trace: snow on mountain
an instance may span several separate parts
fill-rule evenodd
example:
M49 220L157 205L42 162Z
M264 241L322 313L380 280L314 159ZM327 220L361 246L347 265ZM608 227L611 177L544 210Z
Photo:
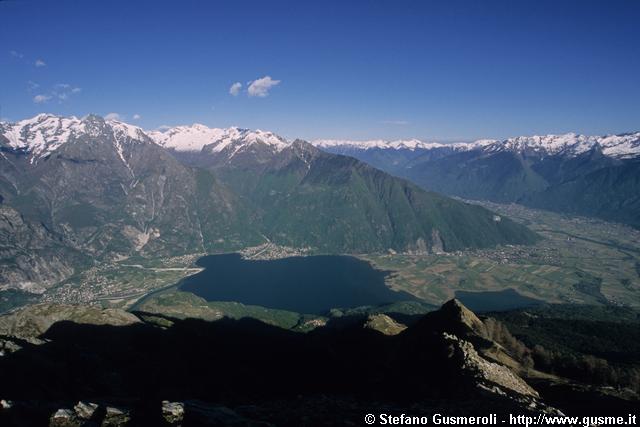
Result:
M346 140L324 139L320 139L312 142L312 144L319 148L325 148L325 149L337 147L365 150L372 149L406 149L410 150L423 149L431 149L445 147L448 145L446 144L431 142L424 142L418 139L400 140L387 141L385 140L370 140L360 141Z
M104 120L96 116L90 116L80 119L74 116L68 117L62 117L50 114L40 114L32 118L13 123L0 123L0 132L8 141L8 148L22 152L29 156L30 163L37 163L38 160L51 154L61 146L75 137L86 135L98 137L106 130L112 132L118 153L124 162L123 151L124 144L132 142L148 141L148 137L142 129L116 120Z
M602 148L603 153L608 156L618 158L631 158L640 156L640 132L634 133L601 137L599 143Z
M107 120L106 122L109 124L113 132L115 139L120 142L128 140L139 141L146 141L149 137L144 130L138 127L122 122L115 120Z
M40 114L32 118L13 123L0 123L0 134L7 138L5 144L7 148L25 153L32 164L49 155L61 146L75 137L83 135L95 138L101 138L105 132L112 133L115 147L120 158L126 163L123 146L133 142L153 142L165 148L181 152L199 152L205 147L213 152L224 152L230 157L239 152L257 145L264 146L277 152L290 145L287 140L271 132L245 129L234 127L226 129L212 128L199 124L175 127L162 132L158 131L146 132L141 128L116 120L105 120L100 117L91 115L81 119L74 117L62 117L50 114Z
M501 142L504 147L512 151L523 151L527 150L549 155L563 154L576 155L586 152L593 148L598 141L598 137L579 135L572 133L562 135L528 136L522 136L508 139Z
M245 129L235 127L227 128L212 128L199 124L194 124L190 126L179 126L163 131L152 131L147 134L160 146L180 152L200 152L205 146L213 152L220 152L228 148L237 151L244 147L256 144L264 144L278 151L288 146L289 142L285 139L271 132Z
M456 151L467 151L477 149L492 151L506 150L522 152L526 151L539 153L543 155L564 155L575 156L599 146L604 155L620 159L640 156L640 132L628 134L600 136L588 136L570 133L560 135L530 136L520 136L501 141L489 139L483 139L467 143L465 142L448 144L433 142L425 142L416 139L387 141L383 140L354 141L348 140L315 140L312 144L320 148L331 150L368 150L373 149L404 150L428 150L444 148L450 148Z
M145 131L138 127L116 120L104 120L96 116L88 116L82 119L75 117L62 117L50 114L40 114L32 118L13 123L0 123L0 135L6 137L8 148L21 151L30 156L31 164L49 155L73 137L83 134L96 137L103 131L102 122L113 134L120 155L124 144L134 141L143 142L152 141L165 148L180 152L198 153L205 147L212 152L225 152L231 156L256 144L265 146L277 152L290 145L289 141L271 132L238 128L212 128L199 124L171 128L165 131ZM416 151L449 148L458 151L481 149L488 151L506 150L535 152L544 155L564 155L575 156L599 146L605 156L622 159L640 157L640 132L626 134L601 136L589 136L576 134L520 136L501 141L489 139L449 144L423 141L417 139L397 140L370 140L362 141L327 139L320 139L312 142L316 147L331 151L383 149Z
M599 147L604 155L615 158L631 158L640 155L640 132L630 134L599 136L589 136L570 133L559 135L553 135L522 137L511 138L501 142L505 148L514 151L519 151L530 150L546 155L557 155L576 156Z
M19 150L28 153L32 155L31 160L32 164L38 158L43 157L50 154L67 141L73 133L77 133L84 132L84 126L80 119L73 116L68 118L55 116L50 114L40 114L32 118L23 120L16 123L3 123L0 131L4 137L8 140L8 147L15 150Z
M115 120L107 120L106 122L110 127L114 137L116 151L119 157L134 178L133 169L125 157L124 148L127 143L143 141L151 141L149 137L141 128L122 122Z
M147 133L157 144L169 149L186 152L195 151L201 151L204 146L223 138L226 129L210 128L199 124L195 124L191 126L179 126L168 129L164 131L151 131Z
M334 150L338 149L345 150L368 150L372 149L393 150L408 150L412 151L421 150L428 150L446 148L452 149L456 151L464 151L482 147L496 143L496 140L480 140L469 143L443 143L422 141L417 139L399 140L366 140L362 141L352 140L320 139L312 142L312 144L321 149Z

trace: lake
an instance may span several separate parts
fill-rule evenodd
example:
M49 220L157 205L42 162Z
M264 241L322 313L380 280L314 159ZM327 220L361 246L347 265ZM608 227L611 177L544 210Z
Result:
M326 313L330 308L346 308L370 305L375 306L389 303L418 299L407 293L394 291L386 286L385 279L390 272L375 269L367 262L351 256L317 256L295 257L273 260L253 260L243 259L239 254L209 255L196 261L204 270L183 280L179 287L181 291L191 292L209 301L234 301L249 305L254 305L303 313L318 314Z

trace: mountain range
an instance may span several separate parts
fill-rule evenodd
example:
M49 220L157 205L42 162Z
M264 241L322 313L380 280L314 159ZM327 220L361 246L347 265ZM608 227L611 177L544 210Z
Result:
M417 140L381 141L316 140L313 144L326 151L355 157L391 174L408 179L426 189L464 198L500 202L516 202L527 206L574 214L592 216L640 227L640 132L616 135L588 136L575 134L517 137L504 140L482 140L466 143L442 144Z
M201 125L178 127L161 132L149 132L125 123L92 115L81 118L42 114L16 123L0 123L0 245L1 249L0 286L38 291L69 276L71 272L103 260L118 260L134 255L149 257L232 251L266 242L309 250L314 253L360 253L392 250L406 252L438 252L505 244L531 243L538 237L526 228L480 207L466 204L423 189L405 180L394 177L352 157L327 153L302 140L288 141L272 133L235 128L214 130Z

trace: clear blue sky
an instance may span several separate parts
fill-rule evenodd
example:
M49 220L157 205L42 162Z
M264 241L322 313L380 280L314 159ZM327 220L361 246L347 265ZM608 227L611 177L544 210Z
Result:
M272 130L288 137L319 138L398 138L415 137L432 140L468 140L483 137L499 138L521 134L575 132L591 134L618 133L640 129L640 2L631 0L584 1L401 1L183 1L126 1L0 0L0 101L2 117L17 120L42 112L72 115L119 113L125 120L148 128L197 122L219 127L234 125ZM267 76L281 82L267 90L267 96L249 96L247 83ZM235 81L243 84L236 97L228 92Z

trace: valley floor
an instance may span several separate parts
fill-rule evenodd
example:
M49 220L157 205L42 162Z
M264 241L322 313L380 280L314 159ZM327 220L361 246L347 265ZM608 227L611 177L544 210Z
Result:
M533 246L501 246L496 248L427 255L389 254L360 254L354 255L372 263L374 267L392 272L386 280L391 289L410 293L429 304L438 305L455 296L457 292L493 292L511 289L526 297L552 303L605 304L640 307L640 231L627 226L589 218L579 217L532 209L513 204L508 205L474 201L501 215L509 217L528 226L544 238ZM194 262L205 254L197 254L157 259L133 258L97 266L81 272L51 288L40 296L18 293L1 296L4 311L18 305L40 301L61 303L94 304L106 307L130 309L144 296L175 285L184 278L202 270ZM311 252L309 247L298 250L267 243L258 247L245 249L242 253L246 259L273 259L288 256L303 256Z
M620 224L532 209L513 204L506 205L486 202L476 202L491 210L525 224L545 238L533 246L504 246L496 248L425 256L395 254L367 255L362 257L371 261L377 268L394 271L388 282L393 289L406 291L432 304L438 304L456 295L456 291L489 292L511 288L526 296L552 303L609 304L640 307L640 230Z

